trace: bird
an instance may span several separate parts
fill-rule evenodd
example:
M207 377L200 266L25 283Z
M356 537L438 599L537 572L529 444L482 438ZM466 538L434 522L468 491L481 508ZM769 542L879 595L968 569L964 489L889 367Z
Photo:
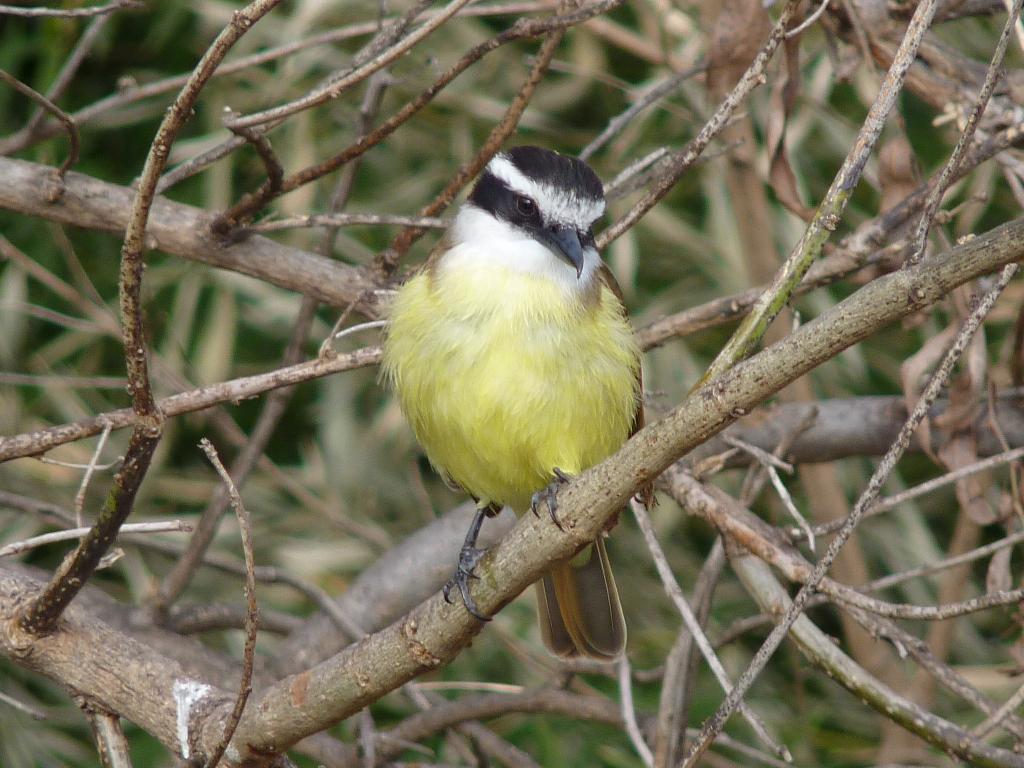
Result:
M484 519L507 505L519 514L545 507L557 526L557 491L562 484L611 455L643 425L641 358L618 285L595 247L594 225L606 208L601 179L584 161L540 147L514 146L491 157L447 231L422 268L397 290L383 342L383 373L428 460L449 485L469 493L478 505L452 578L444 587L445 599L457 588L468 611L483 621L469 588L483 551L475 546ZM612 660L625 650L626 630L620 599L602 536L568 562L556 565L538 582L537 599L542 641L557 656ZM638 494L646 504L653 499L649 486Z

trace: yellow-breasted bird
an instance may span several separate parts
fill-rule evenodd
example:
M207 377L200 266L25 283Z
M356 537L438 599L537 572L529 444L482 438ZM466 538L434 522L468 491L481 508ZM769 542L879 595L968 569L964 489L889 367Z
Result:
M395 300L384 345L384 371L417 438L435 469L477 499L478 509L444 596L457 586L469 611L482 620L468 587L482 552L474 546L484 517L508 505L518 514L546 503L556 525L556 485L611 455L643 422L640 356L615 280L596 252L592 227L606 209L601 181L585 162L540 148L520 145L493 157L423 270L403 285ZM626 633L620 602L602 539L568 562L557 566L537 585L542 638L556 655L612 659L623 651Z

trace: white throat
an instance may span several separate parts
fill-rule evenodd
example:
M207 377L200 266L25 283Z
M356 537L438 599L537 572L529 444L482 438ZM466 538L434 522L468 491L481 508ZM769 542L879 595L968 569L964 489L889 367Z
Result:
M549 279L571 296L589 290L601 265L600 258L595 248L585 248L583 267L578 277L575 268L547 247L512 225L471 204L463 204L452 225L450 235L452 246L439 262L442 269L470 266L483 269L498 267Z

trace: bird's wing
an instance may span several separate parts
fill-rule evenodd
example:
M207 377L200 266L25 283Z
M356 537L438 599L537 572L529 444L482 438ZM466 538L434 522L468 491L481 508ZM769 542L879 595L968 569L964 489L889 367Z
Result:
M631 430L630 436L634 435L643 428L645 421L643 380L642 375L642 366L638 366L636 381L637 405ZM628 318L628 312L625 305L624 295L613 274L607 264L602 263L599 273L600 278L604 285L617 297L623 315ZM644 505L649 508L655 503L653 483L649 483L640 487L637 492L637 496Z

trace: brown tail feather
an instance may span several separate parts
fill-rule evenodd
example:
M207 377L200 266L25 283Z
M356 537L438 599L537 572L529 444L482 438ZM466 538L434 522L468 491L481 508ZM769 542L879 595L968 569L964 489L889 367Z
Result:
M546 646L556 655L565 657L582 656L603 660L615 659L625 648L626 630L618 594L603 540L598 539L588 551L568 563L558 565L537 584L538 607L542 637Z

